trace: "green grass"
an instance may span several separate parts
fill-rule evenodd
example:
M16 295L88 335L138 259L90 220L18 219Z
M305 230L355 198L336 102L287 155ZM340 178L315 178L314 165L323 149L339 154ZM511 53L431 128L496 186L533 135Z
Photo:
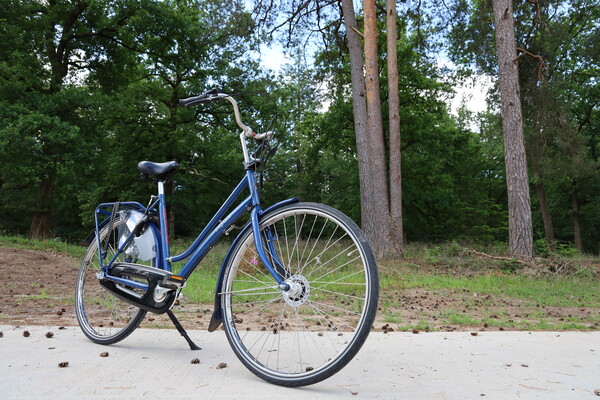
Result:
M515 330L590 330L590 324L600 322L600 314L587 317L576 316L563 318L563 321L555 322L549 319L545 313L541 312L534 312L520 318L511 317L505 313L490 313L486 316L479 318L473 316L456 310L450 310L440 313L440 321L448 325L455 325L479 327L483 326Z
M418 320L420 321L416 324L410 324L400 325L395 328L398 331L404 332L417 330L420 331L435 331L435 330L432 326L431 327L429 322L425 320Z
M384 322L391 323L400 324L404 321L401 318L394 314L390 312L387 312L383 313L383 318Z
M19 303L21 304L21 302L27 299L36 300L49 300L53 297L52 294L47 292L46 289L41 289L40 293L38 294L32 294L26 295L19 299Z
M461 312L451 310L447 311L441 313L441 318L446 324L457 325L478 325L482 322L480 320L469 315Z
M488 274L465 277L451 276L444 274L437 275L419 273L406 275L402 281L382 280L384 288L404 289L409 288L418 288L461 290L467 290L474 293L501 295L530 301L541 306L574 307L600 307L600 280L575 277L560 277L552 276L545 278L534 278L517 274L496 276Z
M19 236L12 236L0 235L0 246L18 248L40 250L48 250L57 252L77 258L82 258L85 254L86 248L67 243L58 239L39 240L35 240Z

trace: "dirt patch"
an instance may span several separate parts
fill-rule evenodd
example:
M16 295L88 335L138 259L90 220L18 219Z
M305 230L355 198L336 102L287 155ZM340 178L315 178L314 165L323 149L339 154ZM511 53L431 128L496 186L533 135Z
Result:
M0 247L0 284L2 288L0 292L0 323L15 325L77 325L74 304L74 284L77 274L79 260L54 252Z
M80 260L56 252L0 247L0 320L0 324L9 325L72 326L78 326L75 311L74 293ZM187 329L206 329L212 313L212 305L189 304L184 300L174 310ZM142 324L142 327L174 327L167 315L158 315L149 313Z
M377 320L383 320L392 327L397 325L400 329L435 330L451 331L460 330L485 330L489 331L522 330L600 329L600 309L592 307L550 307L519 299L510 298L506 296L472 292L468 290L430 290L418 288L413 288L394 292L390 295L397 299L399 304L386 308L384 302Z
M413 288L382 293L375 330L388 332L402 330L418 332L432 330L461 331L500 330L532 330L575 329L600 329L600 309L581 307L547 307L520 300L497 295L474 293L464 290L433 290ZM55 252L0 247L0 324L16 325L77 326L74 304L74 290L80 260ZM192 304L184 298L173 310L187 329L206 329L211 318L213 304ZM157 315L148 313L141 327L171 328L172 324L166 315Z

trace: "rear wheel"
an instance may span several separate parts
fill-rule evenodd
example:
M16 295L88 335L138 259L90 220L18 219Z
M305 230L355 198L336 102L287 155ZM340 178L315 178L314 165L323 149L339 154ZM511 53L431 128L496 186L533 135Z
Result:
M262 218L260 223L262 240L270 259L283 279L290 287L289 291L280 290L276 281L259 259L251 230L246 231L234 249L226 266L223 289L221 293L224 326L229 341L238 358L256 375L270 382L285 386L300 386L312 384L327 378L343 368L356 354L364 342L372 326L377 309L378 291L378 277L375 259L363 233L348 217L333 208L313 203L299 203L283 207Z
M80 326L85 335L95 343L107 345L121 341L128 336L139 326L147 312L121 300L112 294L101 285L97 276L100 271L97 242L95 237L88 248L79 270L75 292L76 314ZM108 224L101 230L100 235L102 246L108 240L106 262L112 260L118 248L119 239L124 235L128 235L129 231L124 221L117 218L110 233ZM137 250L133 242L118 258L115 262L134 262L138 264L153 265L154 259L146 262L142 262L136 258Z

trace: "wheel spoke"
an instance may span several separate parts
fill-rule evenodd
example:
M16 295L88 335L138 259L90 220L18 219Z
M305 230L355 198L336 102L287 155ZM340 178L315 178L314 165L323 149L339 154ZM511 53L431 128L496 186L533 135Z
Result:
M316 272L322 269L327 265L337 258L345 253L348 254L352 254L346 251L354 246L352 244L345 249L341 251L333 257L331 258L326 262L319 265L315 264L315 267L307 274L306 275L310 276ZM342 265L337 267L336 269L318 278L317 279L317 280L337 270L338 270L344 266L349 264L354 261L361 256L359 255L358 257L354 259L349 261Z
M321 309L315 306L318 305L332 308L336 310L341 310L341 309L329 306L329 305L317 302L312 301L307 303L316 311L321 315L328 321L333 319L341 324L339 325L344 325L348 327L352 332L357 327L348 323L342 319L332 314L326 313ZM360 315L362 314L348 311L344 312L352 313L356 315ZM335 325L331 327L335 331L337 331L337 327Z
M260 230L271 239L265 247L268 256L290 289L282 292L263 267L251 262L246 253L256 257L252 235L249 231L232 254L231 261L226 267L225 286L222 291L225 330L237 356L256 374L272 382L288 386L296 386L321 380L332 374L352 359L368 334L375 314L377 298L376 266L365 262L375 259L361 243L362 235L353 223L339 213L333 214L327 207L314 205L306 208L301 204L287 206L262 218Z
M315 288L312 290L320 290L320 291L332 294L334 294L337 296L341 296L358 300L363 301L365 300L365 298L339 292L332 291L324 289L323 290L321 286L320 288Z
M318 281L340 270L347 265L357 260L360 256L347 262L324 274L315 279L317 281ZM317 271L312 271L315 272Z

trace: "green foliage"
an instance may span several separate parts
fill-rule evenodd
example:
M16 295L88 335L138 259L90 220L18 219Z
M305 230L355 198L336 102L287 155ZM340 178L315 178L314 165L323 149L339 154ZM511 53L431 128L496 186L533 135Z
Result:
M419 53L419 36L410 34L407 21L401 21L400 39L398 43L400 90L400 114L402 137L403 209L405 234L411 241L427 241L448 239L503 240L506 236L506 211L501 166L493 158L485 156L491 145L487 137L473 133L467 128L466 115L461 121L451 117L442 98L450 94L451 87L442 81L442 72L431 58ZM352 105L349 93L350 76L347 55L342 48L321 52L317 58L317 75L329 83L329 107L324 116L325 123L322 127L322 135L329 145L337 147L339 153L343 155L349 150L353 158L345 158L351 162L356 156L352 118ZM350 181L349 194L358 199L358 179ZM382 77L382 99L388 98L385 71ZM353 210L346 209L344 204L338 204L342 209L354 217ZM380 44L380 54L385 53L384 37ZM356 168L347 163L345 168ZM385 102L382 109L387 110Z
M27 235L35 218L45 217L52 236L75 242L90 231L94 206L102 201L133 200L145 203L156 188L149 183L138 182L137 162L179 160L181 168L167 191L174 236L195 236L242 176L238 131L227 103L184 109L177 107L177 99L215 86L238 95L244 120L257 131L275 130L278 151L262 171L263 202L267 205L292 196L333 205L360 223L359 181L350 86L349 60L337 8L322 11L326 45L317 50L314 65L306 64L306 53L296 48L288 50L294 62L277 74L266 71L249 55L262 43L261 30L260 7L250 13L242 1L208 0L165 1L135 0L72 2L65 0L51 2L0 0L0 227L2 231ZM444 29L443 19L427 4L417 14L411 4L402 4L398 43L401 109L404 228L409 241L466 240L481 246L506 240L507 218L501 125L494 111L474 116L462 109L457 117L449 114L444 99L451 94L453 82L431 56ZM530 147L538 146L540 177L548 194L557 240L566 246L574 237L572 218L576 212L581 222L585 251L600 252L600 200L598 95L598 29L590 26L599 10L593 2L549 3L534 31L528 36L533 9L528 3L517 6L519 39L550 62L545 82L532 79L533 59L521 56L524 102L531 110L525 114ZM475 60L483 71L494 71L493 31L487 2L457 1L449 5L456 18L450 25L453 59L468 64ZM382 99L387 97L387 71L381 70ZM569 199L575 191L580 207L574 212ZM540 213L534 213L535 230L542 233ZM384 35L380 35L380 54L385 55ZM546 120L541 130L535 120ZM470 128L476 120L478 133ZM570 252L559 244L559 252Z
M426 254L424 258L425 262L432 264L436 264L440 262L439 258L441 255L441 249L439 245L436 245L426 250Z
M7 216L0 223L0 229L26 233L33 216L42 214L52 221L53 234L75 240L83 234L82 225L91 226L92 209L101 201L130 199L145 202L153 189L138 183L136 165L141 160L166 161L174 158L181 161L184 173L172 192L187 192L185 197L174 196L173 206L184 215L195 209L205 210L187 226L182 224L183 232L209 215L207 204L217 204L229 189L216 191L219 198L201 199L199 193L209 193L208 182L188 179L190 172L210 168L227 174L232 164L232 151L218 154L219 160L210 159L220 148L235 148L216 135L205 141L197 140L209 124L225 125L213 117L198 119L194 111L178 109L177 99L189 93L202 91L211 79L216 80L254 43L252 39L253 22L240 2L205 1L167 2L123 0L118 2L97 1L82 3L63 1L44 3L30 1L14 2L5 0L1 6L2 40L0 47L0 185L3 194L0 198L0 211Z
M517 47L521 49L518 56L521 100L523 111L530 179L536 188L545 190L548 204L541 204L542 199L532 196L534 231L544 232L542 219L539 210L546 206L552 219L555 239L561 242L572 242L578 234L574 216L579 217L583 251L596 252L600 250L598 194L600 174L598 154L598 102L600 98L597 82L600 66L598 55L599 33L597 23L600 13L600 7L596 1L555 0L534 5L526 2L514 2ZM461 65L494 75L496 70L491 3L484 1L469 2L458 0L451 5L452 16L449 20L449 52L453 60ZM496 94L492 93L489 100L497 102Z

